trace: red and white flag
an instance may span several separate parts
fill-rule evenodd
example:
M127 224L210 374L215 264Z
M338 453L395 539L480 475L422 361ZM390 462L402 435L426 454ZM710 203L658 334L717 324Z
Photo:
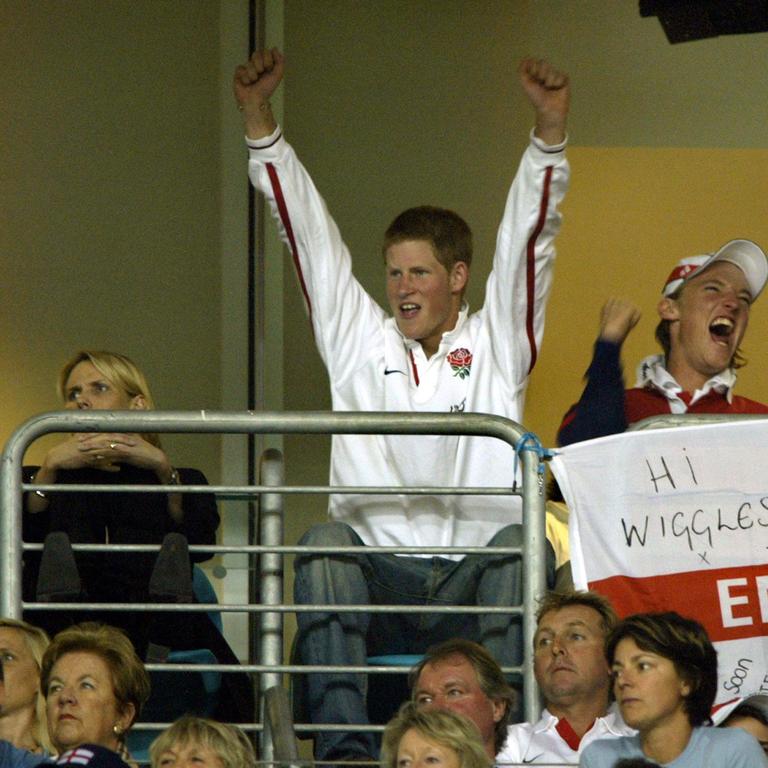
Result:
M560 448L551 465L570 510L570 540L572 571L576 588L591 588L609 597L621 617L637 612L674 611L703 623L717 649L720 681L716 703L726 702L746 691L768 693L768 419L630 432Z

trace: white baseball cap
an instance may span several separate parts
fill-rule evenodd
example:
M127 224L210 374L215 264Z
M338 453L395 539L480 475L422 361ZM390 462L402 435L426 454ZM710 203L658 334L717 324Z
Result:
M682 258L675 267L667 279L662 291L663 296L667 297L675 293L689 280L717 261L723 261L732 263L740 268L745 275L753 302L762 291L768 279L768 258L762 249L755 243L749 240L737 239L728 242L714 253Z

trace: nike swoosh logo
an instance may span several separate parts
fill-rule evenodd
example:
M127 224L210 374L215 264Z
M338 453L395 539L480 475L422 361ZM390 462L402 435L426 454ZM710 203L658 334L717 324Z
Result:
M537 760L545 754L541 753L537 755L530 759L523 759L522 762L523 764L527 764L535 762Z
M386 376L395 373L399 373L403 375L407 375L407 373L403 371L396 369L386 369L385 367L384 375Z

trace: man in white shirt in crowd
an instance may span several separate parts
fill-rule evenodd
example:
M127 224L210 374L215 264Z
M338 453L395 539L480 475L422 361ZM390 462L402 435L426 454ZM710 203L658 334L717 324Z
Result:
M604 652L604 640L618 619L607 599L595 592L549 592L542 601L537 614L537 628L534 640L534 670L545 707L538 723L519 723L509 726L507 739L496 759L497 765L513 763L578 764L581 751L596 739L614 738L635 733L623 721L616 708L611 705L612 676Z

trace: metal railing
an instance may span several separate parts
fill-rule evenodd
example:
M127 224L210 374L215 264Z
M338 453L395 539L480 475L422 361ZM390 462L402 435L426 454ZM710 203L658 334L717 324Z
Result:
M331 606L289 605L283 602L282 556L288 554L352 551L356 548L283 546L281 498L285 494L330 493L492 495L521 495L523 510L523 545L519 548L478 546L474 547L365 547L363 551L405 554L506 554L521 551L523 566L523 601L520 607L500 608L461 606L462 612L522 614L524 655L526 659L534 637L536 600L546 589L545 499L540 476L540 456L534 451L520 450L521 489L488 488L284 486L279 454L267 451L262 462L262 485L163 486L109 485L24 485L20 469L27 446L43 435L59 432L105 432L231 434L389 434L482 436L500 439L514 448L526 433L520 425L502 417L480 414L438 414L333 412L269 413L201 411L193 412L157 411L65 411L42 414L27 421L14 432L3 451L0 467L0 571L4 588L0 591L0 615L19 617L24 609L71 610L74 604L23 602L20 577L23 551L42 548L40 544L25 544L21 541L23 492L31 490L67 492L210 493L227 500L260 497L260 543L237 546L190 546L191 552L242 553L261 556L261 604L235 604L77 603L76 608L121 611L207 611L260 613L259 663L244 664L235 671L259 674L260 702L267 688L281 684L283 673L348 671L357 672L403 672L388 666L344 667L317 667L283 664L283 615L288 612L313 611ZM538 690L530 658L519 669L523 680L525 720L537 721L539 712ZM91 545L73 545L76 551L146 552L159 550L159 545ZM423 612L420 606L334 606L333 611ZM179 671L233 671L224 665L174 665L147 665L148 670L171 669ZM262 736L261 757L271 760L272 746L269 735ZM430 606L429 613L456 611L451 606ZM329 726L337 730L354 730L353 726ZM258 723L251 730L264 730Z

